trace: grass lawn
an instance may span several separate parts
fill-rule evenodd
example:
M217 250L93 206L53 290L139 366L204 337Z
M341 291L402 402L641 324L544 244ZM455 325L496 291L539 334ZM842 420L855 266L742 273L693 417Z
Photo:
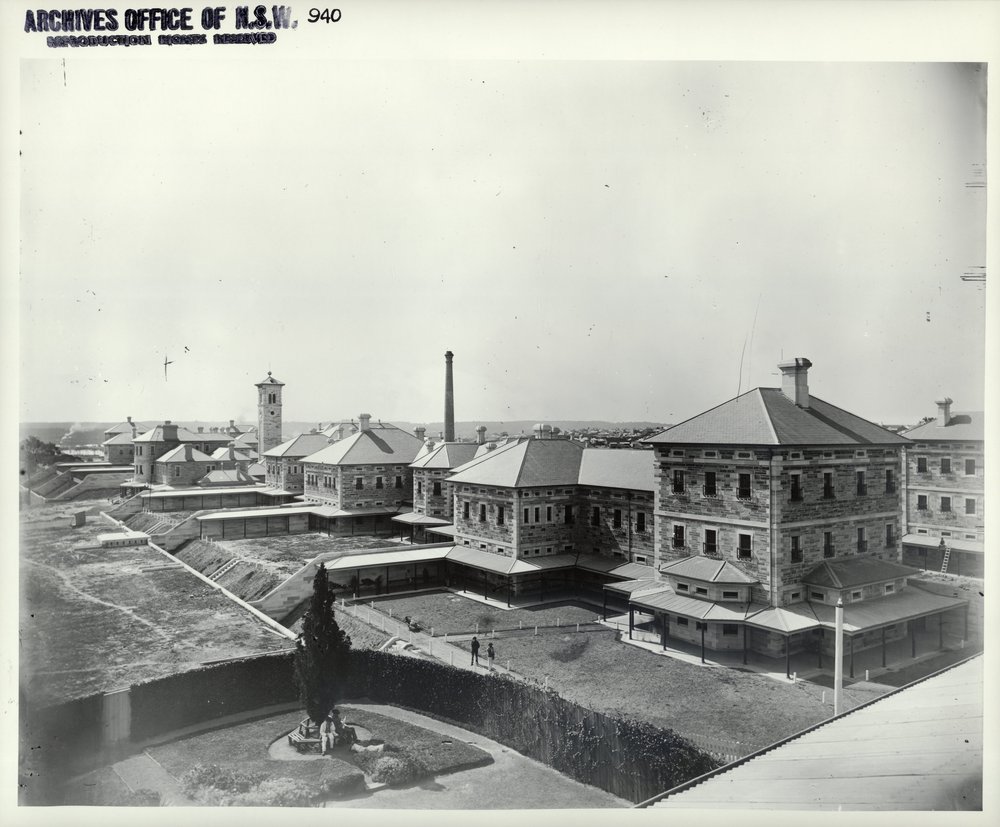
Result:
M833 714L828 691L826 706L821 701L822 688L805 682L787 683L739 669L699 667L619 642L614 631L604 631L501 638L493 642L498 652L498 663L505 666L509 659L515 673L542 682L548 677L549 686L565 697L587 707L643 720L688 736L738 742L746 753L799 731ZM855 705L879 694L846 689L845 700Z
M479 635L492 631L519 629L519 622L526 629L534 626L564 625L592 622L599 618L599 610L568 604L553 605L549 604L535 608L498 609L457 594L445 591L413 595L374 597L376 609L387 613L391 608L393 617L401 618L407 615L416 620L427 630L433 627L435 635L475 633L477 622ZM371 598L366 598L365 603L370 604Z
M249 774L259 773L269 779L290 779L318 790L325 784L346 793L364 789L362 771L354 762L353 753L341 749L335 758L281 761L269 757L268 748L273 741L282 738L298 724L304 715L300 712L281 714L219 730L200 734L149 749L149 754L178 780L196 764L213 765ZM492 757L483 750L461 741L453 741L421 727L376 713L340 706L344 723L361 725L371 732L372 737L404 750L421 761L431 774L437 775L492 763Z

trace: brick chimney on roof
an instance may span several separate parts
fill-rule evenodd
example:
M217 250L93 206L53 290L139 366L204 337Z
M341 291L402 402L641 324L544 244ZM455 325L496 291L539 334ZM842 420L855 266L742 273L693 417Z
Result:
M487 429L485 425L481 425L476 428L477 438L477 444L481 445L485 444L485 437Z
M942 399L935 401L938 408L938 426L946 426L949 424L951 417L950 409L953 401L950 397L943 397Z
M452 360L453 362L453 354L450 350L445 353L446 366L445 387L444 435L445 441L455 441L454 403L453 372Z
M362 413L358 415L359 423L359 427L361 431L366 431L370 429L370 423L371 415L367 413Z
M807 358L799 357L777 364L782 374L782 391L785 396L796 405L802 408L810 408L810 398L808 386L808 369L813 365Z
M413 430L416 437L422 441L424 441L425 437L426 429L424 426L416 426Z
M193 446L189 443L184 443L184 459L189 462L193 460Z

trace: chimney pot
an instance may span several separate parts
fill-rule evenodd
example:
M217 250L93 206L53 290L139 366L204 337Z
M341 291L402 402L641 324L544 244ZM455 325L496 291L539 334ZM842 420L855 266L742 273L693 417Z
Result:
M943 397L942 399L935 401L938 408L938 426L946 426L950 423L951 415L950 408L953 402L953 400L949 397Z
M785 396L796 405L802 408L810 408L810 398L808 386L808 369L813 365L808 358L798 357L788 361L779 363L778 367L782 374L782 391Z
M165 420L164 423L164 425L168 426L172 425L172 422L169 420Z

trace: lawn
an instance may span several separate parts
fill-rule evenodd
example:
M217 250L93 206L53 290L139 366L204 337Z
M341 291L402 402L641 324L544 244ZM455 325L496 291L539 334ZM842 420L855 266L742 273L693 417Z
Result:
M433 627L435 635L474 633L484 634L492 630L530 629L536 626L574 625L578 623L592 623L599 618L599 610L571 604L548 604L535 608L498 609L456 593L441 591L415 595L387 596L374 598L376 609L385 612L391 611L394 618L412 617L427 631ZM366 598L365 603L370 606L370 600Z
M63 515L73 510L64 505L25 510L21 517L19 630L21 643L21 683L38 707L193 668L207 661L292 647L291 642L277 635L218 592L163 555L148 547L98 548L97 535L114 531L113 525L92 516L82 528L70 528Z
M797 732L832 715L829 692L825 706L821 699L822 688L805 682L787 683L741 669L703 667L660 655L620 642L613 630L590 632L518 636L494 640L499 664L506 666L509 659L514 673L547 684L565 697L589 708L644 720L689 736L739 743L742 752L748 752ZM880 693L845 689L845 700L853 705L868 700Z
M297 725L303 716L298 713L285 713L190 737L150 749L148 753L178 780L196 765L216 765L224 771L233 770L243 775L274 781L285 779L302 784L315 791L327 788L334 792L353 793L365 789L359 757L346 749L340 750L335 758L281 761L270 757L268 748L272 742L283 737ZM373 738L385 741L387 755L398 755L400 749L424 766L429 775L438 775L493 763L491 756L483 750L461 741L452 740L418 726L372 712L341 706L341 714L345 723L363 726L371 732Z

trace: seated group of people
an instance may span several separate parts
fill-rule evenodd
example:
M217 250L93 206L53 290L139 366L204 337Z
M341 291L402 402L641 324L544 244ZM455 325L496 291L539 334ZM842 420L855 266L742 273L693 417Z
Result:
M326 755L328 751L338 744L351 744L357 740L354 729L344 725L337 710L333 709L320 726L320 738L321 754Z

